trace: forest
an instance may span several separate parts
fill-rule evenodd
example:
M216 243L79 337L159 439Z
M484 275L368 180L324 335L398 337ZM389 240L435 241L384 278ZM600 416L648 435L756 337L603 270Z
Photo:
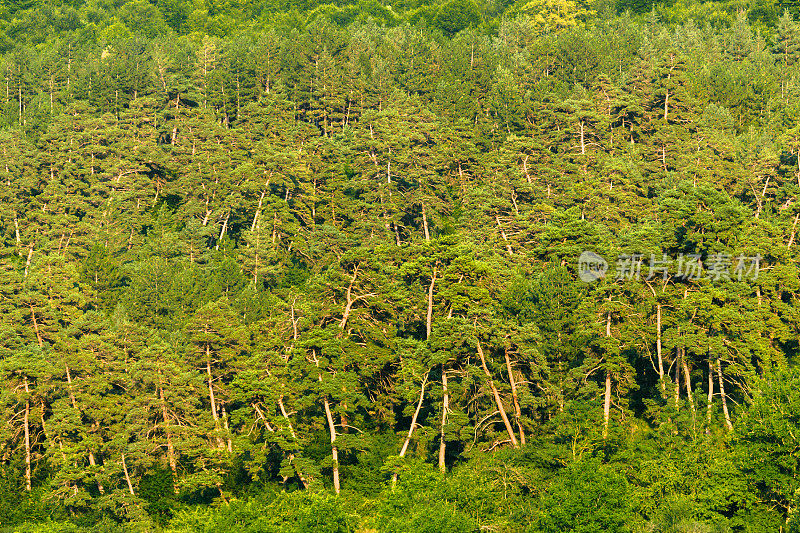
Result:
M770 0L486 0L332 0L129 0L1 0L0 5L0 533L410 532L747 533L800 531L800 5Z

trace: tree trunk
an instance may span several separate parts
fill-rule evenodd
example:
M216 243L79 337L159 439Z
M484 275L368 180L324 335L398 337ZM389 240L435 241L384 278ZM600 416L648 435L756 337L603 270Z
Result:
M506 367L509 375L509 379L512 392L512 396L515 412L515 416L520 436L520 441L523 446L526 444L526 437L521 422L521 410L518 398L518 394L516 386L516 382L508 353L508 349L506 346L504 352Z
M709 431L711 426L712 411L712 407L714 384L713 375L714 375L712 363L711 358L708 361L708 385L707 408L707 420Z
M424 203L422 203L422 212L423 222L424 234L426 242L430 241L430 237L427 218L426 207Z
M666 384L664 378L664 370L662 350L662 309L661 304L659 301L657 304L657 359L660 385L662 392L666 392Z
M681 347L676 348L677 354L675 364L675 393L674 397L675 401L675 408L677 412L679 410L680 392L680 377L681 367L680 363L681 355Z
M207 379L212 415L215 425L216 432L219 433L220 429L220 422L213 386L213 378L211 366L210 344L206 344L206 363ZM224 442L218 434L216 438L219 449L225 448Z
M215 246L215 250L219 250L219 244L226 232L229 219L230 213L227 213L225 218L219 235L218 240Z
M800 212L796 214L796 215L793 222L790 239L787 245L787 249L790 249L792 245L794 242L796 235L796 229L798 222L799 219L800 221ZM800 157L798 157L798 160L800 160Z
M27 376L24 379L24 385L26 394L26 399L24 415L23 419L24 427L25 453L25 473L26 491L30 492L32 488L31 483L32 476L31 473L31 446L29 420L30 412L30 400L27 396L30 394Z
M509 254L509 255L513 255L513 251L510 243L504 230L503 229L498 215L495 215L496 222L501 235L506 244L506 248Z
M43 343L35 313L34 309L32 304L29 304L29 309L30 307L31 314L38 345L41 348L43 345Z
M684 351L681 360L682 364L684 380L686 389L687 396L692 414L693 420L695 416L695 405L693 399L691 384L691 378L688 365L686 361L685 350Z
M177 480L177 465L172 437L169 427L169 420L168 413L163 386L159 386L159 391L165 435L167 441L168 461L173 479L173 489L176 494L178 493Z
M83 416L82 410L77 405L77 404L72 387L71 371L65 362L65 368L68 387L68 395L71 401L72 406L78 414L80 420ZM90 466L97 466L97 460L92 450L88 448L87 453ZM102 483L98 480L97 483L98 489L101 494L105 493Z
M519 445L503 405L498 391L494 384L489 370L486 364L485 355L479 342L477 342L477 352L478 352L483 370L487 378L496 404L500 412L501 417L505 426L513 447L518 448Z
M726 396L721 366L721 360L717 359L717 369L718 379L720 394L722 402L723 412L727 428L729 431L733 429L728 409Z
M605 386L604 405L604 416L603 439L607 438L608 434L608 430L610 417L611 393L612 388L611 385L611 373L609 369L606 372Z
M428 374L427 372L423 377L421 387L419 400L412 418L410 427L398 457L403 458L409 446L415 428L417 424L417 420L423 403L425 387L427 382ZM396 471L392 478L392 489L396 486L398 475Z
M278 404L282 415L286 421L291 435L295 442L297 442L297 436L294 430L290 419L283 403L283 396L280 396L278 400ZM305 489L309 489L309 483L305 476L294 461L294 454L289 454L289 458L292 463L299 478Z
M447 386L447 378L445 366L446 365L442 364L442 376L443 394L442 415L440 429L440 442L438 458L439 472L446 473L445 455L446 451L445 428L449 406L449 394Z
M123 470L129 491L132 496L136 496L135 495L134 489L130 478L125 459L125 454L121 454L121 461L123 468Z
M337 436L334 422L327 395L324 400L324 407L329 429L332 449L332 466L334 487L336 494L340 494L339 464L338 459L338 447L336 444L336 438Z
M603 439L607 438L610 416L611 394L612 389L611 384L611 371L608 367L606 371L604 402L604 416ZM610 326L611 324L611 313L607 312L606 329L606 338L611 336ZM609 365L608 361L606 361L606 365Z
M433 299L433 295L436 278L437 271L436 267L434 267L428 292L427 304L426 327L426 340L430 338L432 327Z

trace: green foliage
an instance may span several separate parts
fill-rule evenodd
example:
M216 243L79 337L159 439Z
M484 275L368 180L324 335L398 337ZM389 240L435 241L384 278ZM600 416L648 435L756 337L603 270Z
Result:
M447 34L455 34L467 28L479 25L482 19L481 14L477 6L473 0L450 0L441 6L433 21L434 25Z
M580 533L625 532L634 530L635 516L630 498L630 489L626 479L618 473L594 460L586 460L573 463L557 474L543 498L541 516L527 529L533 532L552 533L566 531Z
M0 525L7 531L521 531L784 531L798 529L798 376L795 368L800 330L800 209L800 34L793 5L766 2L504 1L177 2L173 0L94 2L40 3L6 1L0 4L0 199ZM759 256L758 276L689 276L648 274L649 261L667 256L705 269ZM580 280L577 258L589 249L607 258L611 270L594 284ZM622 276L622 254L642 254L641 275Z

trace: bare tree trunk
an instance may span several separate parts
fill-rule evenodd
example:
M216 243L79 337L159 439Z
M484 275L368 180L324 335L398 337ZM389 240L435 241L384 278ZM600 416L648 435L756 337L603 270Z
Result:
M513 446L518 449L519 445L503 405L498 391L494 384L489 370L486 364L485 355L479 342L477 342L477 351L479 355L484 373L487 377L495 402L499 410L502 419Z
M67 364L65 362L65 366L68 388L68 395L71 401L72 406L78 414L79 418L82 418L83 414L81 410L78 406L73 392L71 374L70 370ZM88 448L87 453L90 466L97 466L97 460L92 450ZM98 489L101 494L105 493L102 483L98 480L97 483Z
M430 338L432 327L433 301L433 295L436 278L437 271L436 267L434 267L428 291L427 305L426 326L426 339Z
M420 396L414 413L412 417L411 424L405 440L399 453L399 457L403 458L409 446L415 428L417 424L417 420L423 403L425 387L427 382L428 374L427 372L423 377L420 392ZM392 489L396 486L398 475L396 471L392 478Z
M800 212L798 212L795 217L793 222L790 239L787 245L787 249L791 248L791 247L794 242L796 235L796 229L798 222L799 219L800 221ZM800 156L798 159L800 160Z
M218 240L215 246L215 250L219 250L219 243L222 239L224 236L226 232L229 219L230 213L228 213L225 218L219 235Z
M727 428L729 431L733 429L731 421L727 404L727 400L725 391L723 378L721 366L721 360L717 359L717 368L718 380L724 416Z
M692 414L693 420L695 416L695 405L693 399L691 384L691 378L688 365L686 361L685 351L684 349L681 359L686 390L687 396Z
M31 314L38 345L41 348L43 345L43 341L40 332L34 309L32 304L29 304L29 309L30 307Z
M509 254L509 255L513 255L513 251L510 243L504 230L503 229L498 215L495 215L496 222L501 235L506 244L506 248Z
M177 465L172 437L169 427L169 420L168 413L163 386L159 386L159 391L165 435L167 441L168 461L173 478L173 489L176 494L179 492L177 486Z
M125 459L125 454L121 454L121 461L123 468L123 470L129 491L132 496L136 496L135 495L134 489L130 478Z
M584 121L580 121L579 125L580 127L580 135L581 155L585 154L585 142Z
M33 244L31 244L31 245L28 252L24 271L24 278L28 278L27 277L31 263L31 261L33 253Z
M217 408L215 395L213 387L213 378L211 366L210 344L206 344L206 363L207 379L212 415L215 425L215 429L217 433L220 431L220 420ZM219 449L226 447L221 437L218 434L216 438Z
M676 371L675 378L675 408L677 412L679 410L680 392L680 376L681 368L680 364L681 354L681 346L676 349L677 352L675 364Z
M523 161L523 172L526 178L528 184L531 184L532 182L530 175L528 171L527 162L529 158L529 155L525 155L525 156L522 161Z
M664 368L662 350L662 309L661 304L659 301L657 304L657 358L660 386L663 393L666 389L666 384L664 378Z
M611 383L611 371L608 367L606 371L604 402L604 415L603 438L607 438L610 418L611 392L612 390ZM606 329L606 338L611 336L610 326L611 324L611 313L607 312ZM608 366L608 361L605 362Z
M23 418L24 428L25 450L25 461L26 465L25 470L26 491L30 492L32 488L31 481L32 477L31 470L31 446L29 420L30 412L30 399L26 397L25 409ZM27 376L24 379L24 385L26 396L30 393Z
M430 241L430 237L427 218L426 207L424 203L422 203L422 212L423 222L424 234L426 242Z
M297 441L297 437L283 402L283 396L280 396L278 400L278 404L282 415L286 421L291 435L295 442ZM294 454L289 454L289 458L293 465L305 489L309 489L309 483L305 476L294 461Z
M17 247L19 248L19 252L20 258L22 255L21 242L21 238L18 219L16 211L15 210L14 214L15 238ZM6 171L8 172L7 166Z
M442 415L440 429L440 442L438 460L439 469L442 473L446 472L445 456L446 452L445 428L449 406L449 394L447 386L447 376L445 366L446 365L442 364L442 374L443 396Z
M339 464L338 459L338 447L336 444L336 440L337 436L334 422L327 395L324 400L324 407L330 433L332 452L332 459L333 481L336 494L340 494Z
M514 405L516 422L520 435L520 441L523 446L526 444L526 437L521 422L521 412L516 385L516 382L508 353L508 349L506 346L504 352L506 367L509 375L509 379L512 392L512 397Z
M707 408L707 421L709 430L710 430L712 413L712 407L714 384L713 375L714 375L712 363L711 358L708 361L708 385Z

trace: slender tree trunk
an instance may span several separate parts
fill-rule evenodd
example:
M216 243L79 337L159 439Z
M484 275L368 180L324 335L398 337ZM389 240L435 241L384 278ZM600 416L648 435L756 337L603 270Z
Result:
M580 135L581 155L585 154L585 134L584 127L585 129L584 121L580 121L579 125L580 129Z
M666 392L666 384L664 378L664 368L662 350L662 309L661 304L659 301L657 304L657 357L659 377L659 381L662 392Z
M123 470L129 491L132 496L135 496L135 493L127 467L125 459L125 454L121 454L121 461L123 468Z
M334 422L327 395L324 400L324 407L329 429L332 449L332 459L333 481L336 494L340 494L339 464L338 457L338 447L336 444L336 440L337 436Z
M231 213L227 213L225 218L219 235L218 240L215 246L215 250L219 250L219 244L226 232L230 214Z
M604 415L603 438L607 438L610 418L611 392L612 392L611 375L611 369L607 367L606 372L604 402ZM611 326L611 313L607 312L606 329L606 337L611 337L610 324ZM606 362L607 366L609 363L607 360Z
M714 373L711 359L709 357L708 364L708 385L707 408L707 422L709 430L711 426L712 408L713 394L714 386L714 382L713 377Z
M278 400L278 405L282 415L286 421L291 435L296 444L297 441L297 436L287 412L283 400L283 396L280 396ZM289 454L289 460L293 464L299 478L305 489L309 489L309 482L300 469L294 461L295 457L294 454Z
M725 391L724 387L724 383L721 366L721 361L719 358L717 361L717 371L719 387L723 410L723 412L727 428L729 431L733 429L731 421L727 404L727 400Z
M213 378L211 366L211 360L210 345L206 343L206 361L207 381L212 415L215 425L216 432L219 433L220 429L220 421L213 385ZM218 434L216 438L219 449L225 448L224 442Z
M433 303L433 296L437 272L436 266L434 267L428 291L427 305L426 326L426 340L430 338L432 327Z
M680 375L681 369L680 360L682 356L681 347L676 348L677 354L675 365L675 393L674 397L675 401L675 408L677 412L679 410L680 392Z
M787 249L791 248L791 247L794 242L796 235L796 229L798 222L799 219L800 221L800 212L796 214L796 215L793 222L790 239L787 245ZM798 159L800 160L800 156Z
M414 413L412 417L411 424L405 440L399 453L399 457L403 458L409 446L415 428L417 424L417 420L423 403L425 387L427 382L428 374L427 372L423 377L420 392L420 396ZM394 472L392 479L392 488L394 489L397 483L398 473Z
M22 256L21 238L18 219L16 211L15 210L14 215L15 237L16 243L20 257ZM8 169L6 166L6 170L8 173Z
M445 427L447 419L447 414L449 407L449 393L447 383L447 376L445 366L446 365L442 364L442 374L443 396L442 415L440 429L440 442L438 460L439 469L442 473L446 472L445 456L446 452Z
M426 242L430 241L430 237L428 224L426 208L425 203L422 203L422 212L423 222L424 234Z
M41 336L40 331L36 317L36 315L32 304L28 304L31 312L32 320L34 327L35 334L37 339L38 346L41 348L43 345L43 341Z
M264 189L261 194L259 200L257 209L252 221L251 226L251 232L255 230L256 224L260 215L264 198L266 193L266 189ZM269 187L269 181L268 179L266 186Z
M31 470L31 446L29 420L30 412L30 400L28 396L30 392L27 377L24 377L24 386L26 394L26 399L24 415L23 419L24 427L25 453L25 473L26 491L30 492L32 488L31 481L32 477Z
M78 414L79 418L82 419L83 415L82 411L78 406L74 394L72 385L71 372L68 365L65 362L65 368L67 380L67 389L70 400L73 407ZM98 464L95 456L92 450L88 448L87 453L90 466L94 467ZM98 480L97 483L98 489L101 494L105 493L102 483Z
M520 441L523 446L526 444L526 437L521 422L521 410L518 398L518 394L516 386L516 382L513 371L508 352L507 346L504 351L506 367L509 375L509 379L512 392L512 396L515 412L516 423L520 434Z
M27 255L25 267L24 272L24 279L26 279L30 268L32 256L33 254L33 244L31 244Z
M528 170L527 164L528 158L529 160L529 155L525 155L523 159L522 158L523 166L523 172L526 178L527 183L531 185L532 181Z
M498 391L494 384L485 359L485 355L479 342L477 342L477 349L481 362L482 368L487 378L496 404L500 412L501 417L505 426L513 447L518 449L519 445L503 405Z
M693 420L696 412L695 409L695 405L693 399L693 395L691 385L691 378L688 365L686 361L685 349L681 359L682 364L684 380L686 389L687 396L692 414Z
M177 480L177 465L174 446L171 433L169 429L169 419L163 386L159 386L159 391L165 435L167 443L168 461L173 479L173 489L176 494L178 493Z
M506 244L506 248L509 254L509 255L513 255L513 251L510 243L504 230L502 226L498 215L495 215L496 222L501 235Z
M225 404L223 401L221 404L221 417L224 422L224 426L226 433L227 448L228 452L232 454L233 450L232 449L232 440L230 436L231 435L230 430Z
M325 394L323 401L325 413L330 435L332 454L332 470L335 493L340 494L339 462L338 461L338 446L336 443L337 434L328 396ZM319 362L312 350L315 366L319 369ZM321 373L318 372L318 381L321 382L323 381ZM343 329L346 321L346 317L340 325Z

